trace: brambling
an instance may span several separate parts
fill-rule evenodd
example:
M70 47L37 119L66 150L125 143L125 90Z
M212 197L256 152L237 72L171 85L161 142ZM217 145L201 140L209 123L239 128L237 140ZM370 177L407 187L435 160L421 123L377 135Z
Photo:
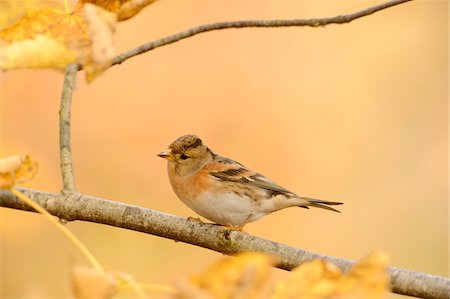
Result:
M273 212L289 207L300 207L304 208L315 207L340 212L329 206L343 204L339 202L333 202L300 196L284 188L260 174L235 161L214 153L204 144L200 138L194 135L187 135L180 137L170 144L169 148L159 153L158 156L167 160L168 176L174 191L183 203L200 215L214 222L240 231L247 223L255 221Z

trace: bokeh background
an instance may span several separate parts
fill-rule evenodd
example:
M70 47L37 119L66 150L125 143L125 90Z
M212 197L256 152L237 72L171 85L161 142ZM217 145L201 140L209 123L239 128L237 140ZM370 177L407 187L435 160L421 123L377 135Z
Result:
M145 53L109 70L89 86L79 73L72 111L72 142L76 180L80 192L149 208L185 217L196 216L175 197L166 176L166 163L155 155L179 135L197 133L214 151L230 157L262 173L291 190L306 196L345 202L341 214L318 210L286 209L246 226L246 231L254 235L324 254L356 260L379 248L391 254L392 265L444 276L448 276L448 208L447 189L448 1L416 1L388 9L345 25L332 25L322 28L234 29L206 33ZM40 164L39 174L24 187L54 192L61 189L58 149L58 112L63 73L51 70L20 70L0 74L1 134L1 156L23 153L31 154ZM74 247L38 214L0 208L0 298L64 298L70 296L69 269L72 262L87 263ZM116 36L117 54L146 42L201 24L225 20L326 17L353 12L378 3L365 1L157 1L129 21L119 24ZM74 222L66 224L93 252L106 268L126 271L142 282L170 284L178 277L196 273L223 256L219 253L157 237L91 223ZM275 277L287 275L282 270L274 270Z

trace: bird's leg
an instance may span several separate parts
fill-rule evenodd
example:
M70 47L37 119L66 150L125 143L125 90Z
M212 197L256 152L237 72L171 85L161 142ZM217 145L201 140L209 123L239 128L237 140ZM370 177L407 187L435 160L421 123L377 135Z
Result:
M226 224L226 227L231 230L242 231L243 231L243 227L249 222L249 220L253 215L254 214L250 214L242 223L236 226L230 224Z
M225 227L230 230L239 231L243 231L243 226L244 228L245 223L237 226L235 226L231 224L226 224Z

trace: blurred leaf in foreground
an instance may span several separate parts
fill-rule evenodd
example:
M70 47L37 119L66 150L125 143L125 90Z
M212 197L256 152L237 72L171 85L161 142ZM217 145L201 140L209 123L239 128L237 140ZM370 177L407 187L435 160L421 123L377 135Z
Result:
M1 159L0 160L0 189L11 189L14 185L25 182L33 178L37 171L37 163L32 160L28 155L16 155Z
M390 286L389 275L387 270L390 260L387 254L378 251L371 254L359 262L350 270L348 274L343 276L338 286L338 294L348 294L347 298L367 298L369 299L384 298L389 290Z
M115 276L113 273L105 273L101 272L94 268L77 265L72 268L72 279L73 293L76 299L107 299L112 297L118 292L118 288Z
M304 264L298 267L291 272L289 279L285 282L281 282L275 285L275 289L271 298L274 299L301 298L326 298L334 293L336 284L342 276L338 268L332 264L320 260L316 260Z
M259 253L244 253L236 256L236 258L232 257L228 257L213 265L202 274L191 277L188 281L184 280L178 281L179 291L175 297L184 299L193 298L212 298L223 299L232 298L236 299L240 298L244 299L256 298L260 298L260 291L267 282L270 266L274 264L275 259Z
M287 281L279 282L271 286L268 277L269 271L275 260L259 253L246 253L238 255L234 258L227 258L214 265L202 274L193 277L189 280L178 280L177 293L174 297L178 299L189 299L193 298L206 299L266 298L273 299L378 299L385 298L389 290L389 277L386 268L389 260L386 254L379 252L375 252L357 263L347 274L343 274L335 265L321 260L315 260L304 264L291 271Z
M325 261L317 260L302 265L293 270L288 281L279 283L275 286L275 290L271 299L282 299L295 298L310 299L343 298L347 299L354 298L377 299L385 297L389 289L389 277L386 269L389 259L385 253L379 252L375 252L370 255L359 262L346 274L342 274L338 268L334 265Z

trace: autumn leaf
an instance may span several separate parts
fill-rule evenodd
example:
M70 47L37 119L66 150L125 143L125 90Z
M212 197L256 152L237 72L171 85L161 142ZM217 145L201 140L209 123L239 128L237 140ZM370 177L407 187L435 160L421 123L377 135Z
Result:
M339 283L337 290L337 294L346 294L346 298L364 298L371 299L384 298L389 288L389 277L387 269L386 269L389 263L389 258L384 252L374 252L359 262L350 270L348 274L344 276Z
M359 262L345 275L334 264L321 260L315 260L304 264L292 270L289 274L289 278L285 281L279 282L270 286L268 279L269 270L274 263L274 259L259 253L248 253L240 254L233 258L227 258L214 265L202 274L192 277L188 280L184 279L179 280L177 284L177 292L174 298L181 299L228 299L247 298L290 299L380 299L385 297L389 288L389 277L386 268L388 264L388 256L381 252L375 252ZM262 292L263 288L267 289L269 284L270 292Z
M63 7L63 1L52 1L30 0L12 1L8 1L2 0L0 3L0 29L6 27L15 22L23 16L25 12L32 9L55 8L59 7Z
M117 14L118 20L121 21L131 18L139 12L145 7L150 4L157 0L80 0L77 5L82 5L88 3L94 4L106 10Z
M117 16L119 21L127 20L135 15L139 12L146 6L156 1L157 0L130 0L132 1L127 1L123 3L122 4L117 12Z
M0 65L3 69L26 68L40 68L53 67L63 69L69 64L75 62L77 57L75 52L67 49L63 44L59 43L54 40L43 35L38 35L33 38L21 41L15 42L8 46L0 47ZM42 49L45 49L45 53L42 53ZM39 60L35 58L39 56Z
M117 19L116 15L101 8L95 5L88 3L84 5L84 16L89 32L91 39L91 45L89 55L87 55L84 64L84 69L86 73L86 77L89 82L99 75L111 65L114 57L113 36Z
M388 259L387 255L381 252L375 252L359 262L346 274L342 274L336 266L328 262L317 260L302 265L293 270L288 282L281 282L276 285L274 293L271 299L286 299L291 298L314 299L336 298L355 299L363 298L368 299L379 299L385 297L389 288L389 276L386 268L388 264Z
M320 260L316 260L304 264L291 271L289 279L285 282L280 282L275 285L274 292L270 299L277 299L300 298L308 299L317 298L326 298L335 293L335 286L341 277L341 273L337 267L330 263Z
M107 299L113 297L117 293L118 289L116 278L114 273L105 273L101 272L94 268L77 265L72 268L72 281L73 293L76 299Z
M183 299L194 298L236 299L259 298L259 294L267 279L270 267L274 263L275 259L259 253L244 253L233 257L229 257L212 266L202 274L191 277L190 280L182 280L178 282L179 291L175 298Z
M50 9L30 10L15 24L0 31L0 67L3 69L26 68L57 68L64 69L67 64L85 60L86 55L86 50L90 47L91 43L88 33L88 29L80 10L77 10L70 14L60 9L52 8Z
M0 68L4 70L22 68L49 68L64 69L69 63L79 63L85 71L87 80L91 81L109 67L115 54L113 44L113 37L117 21L127 19L133 16L146 6L154 2L153 0L80 0L71 12L57 8L35 9L27 10L26 14L15 23L0 30Z
M37 163L33 161L28 155L16 155L1 159L0 160L0 189L8 189L12 188L16 184L25 182L33 178L37 171Z

